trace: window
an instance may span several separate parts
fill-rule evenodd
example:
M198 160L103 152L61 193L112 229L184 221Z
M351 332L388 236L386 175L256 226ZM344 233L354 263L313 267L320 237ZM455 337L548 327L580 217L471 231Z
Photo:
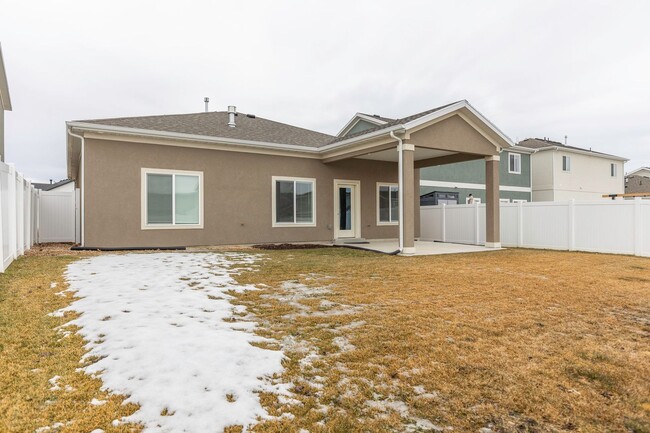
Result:
M505 198L504 200L504 198L500 198L499 201L501 203L510 203L510 199Z
M315 179L297 178L273 177L272 201L273 203L273 227L292 226L315 226L315 208Z
M509 153L509 173L514 174L521 174L521 155L516 153Z
M611 163L610 166L610 171L611 177L616 177L617 175L617 166L615 163Z
M399 196L397 184L381 184L377 183L377 190L378 218L377 225L384 225L397 224L399 221Z
M193 228L203 228L202 201L203 176L202 172L180 171L142 168L142 229L157 229L176 228L180 229Z
M570 172L571 170L571 158L568 156L562 156L562 170L565 172Z

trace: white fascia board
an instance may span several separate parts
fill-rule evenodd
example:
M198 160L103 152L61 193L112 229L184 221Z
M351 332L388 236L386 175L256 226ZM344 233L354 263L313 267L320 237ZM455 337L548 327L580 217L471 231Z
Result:
M562 152L572 153L591 156L605 159L621 161L626 162L630 159L613 155L600 153L586 150L569 148L565 148L560 146L549 146L546 147L535 149L536 152L551 150Z
M407 130L447 115L462 108L466 108L492 130L509 145L509 147L515 146L515 143L498 128L477 110L466 100L462 100L449 106L406 123L404 126Z
M344 136L351 129L360 121L358 120L364 120L370 123L372 123L378 126L388 123L384 121L361 113L356 113L337 134L338 137Z
M5 111L11 111L12 109L11 101L9 91L6 73L2 53L2 48L0 44L0 108Z
M508 152L513 152L520 153L531 154L535 153L535 150L530 148L525 147L516 145L513 146L508 148L507 149Z
M158 138L166 138L197 141L210 143L242 145L252 147L268 149L312 153L316 155L319 154L319 148L308 146L263 142L220 137L211 137L202 135L171 132L114 126L80 122L66 122L68 127L81 129L90 132L104 132L120 134L128 134Z
M391 127L386 128L378 130L365 134L344 140L334 143L323 146L318 148L319 151L323 152L343 147L349 144L359 142L370 139L380 136L385 135L389 135L391 131L399 131L404 130L404 125L399 124Z
M485 184L471 183L442 181L420 180L420 186L435 187L448 188L455 189L459 188L466 189L473 189L482 190L486 189ZM530 192L532 191L531 187L520 187L516 186L500 185L499 189L502 191L521 192Z

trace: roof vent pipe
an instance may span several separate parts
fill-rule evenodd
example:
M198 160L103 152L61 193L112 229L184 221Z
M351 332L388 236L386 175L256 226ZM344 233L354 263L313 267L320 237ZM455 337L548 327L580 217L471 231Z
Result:
M236 125L235 121L236 111L236 106L228 106L229 119L228 126L231 127L235 127Z
M204 99L205 107L205 111L206 113L210 110L208 110L209 101L209 97L205 97Z

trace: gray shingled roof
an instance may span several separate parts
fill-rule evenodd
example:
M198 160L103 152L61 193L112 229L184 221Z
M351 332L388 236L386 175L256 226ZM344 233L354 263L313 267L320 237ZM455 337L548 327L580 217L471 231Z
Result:
M564 144L559 142L546 139L533 138L529 138L521 141L516 145L520 146L525 147L533 149L538 149L548 147L556 146L556 147L569 149L582 151L594 153L600 155L608 156L612 156L616 158L621 158L614 155L594 151L590 149L586 149L578 147L570 146Z
M274 143L319 147L351 138L411 121L457 103L459 101L399 119L394 119L379 117L387 123L354 134L338 137L258 117L251 117L241 112L236 117L236 127L228 127L228 121L229 113L225 111L201 113L132 117L101 119L81 120L77 122L147 130L189 134L205 136Z
M358 113L369 117L377 118L376 119L387 122L393 121L396 119L384 117L376 114L360 113Z
M236 117L236 127L228 127L229 112L223 111L215 112L119 118L84 120L79 122L156 131L160 131L245 140L282 144L301 145L305 146L318 147L326 144L335 138L334 136L258 117L249 117L243 113L239 113Z
M397 119L392 119L388 122L388 118L383 118L387 120L386 124L376 126L376 127L367 129L356 133L347 135L342 137L337 137L330 142L333 143L345 140L366 134L372 132L391 127L397 125L407 123L411 121L427 115L457 103L461 101L456 101L442 106L441 106L406 117Z
M49 191L50 190L69 183L74 182L74 180L72 179L66 179L53 183L33 183L32 185L37 189L45 191Z

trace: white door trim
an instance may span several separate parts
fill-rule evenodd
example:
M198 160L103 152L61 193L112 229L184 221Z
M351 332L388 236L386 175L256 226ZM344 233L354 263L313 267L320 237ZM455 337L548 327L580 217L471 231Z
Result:
M352 236L345 236L344 239L357 238L361 237L361 182L357 180L352 180L334 179L334 198L334 239L340 239L339 230L339 199L338 192L340 186L351 186L354 188L352 210L353 221L352 222L353 232Z

